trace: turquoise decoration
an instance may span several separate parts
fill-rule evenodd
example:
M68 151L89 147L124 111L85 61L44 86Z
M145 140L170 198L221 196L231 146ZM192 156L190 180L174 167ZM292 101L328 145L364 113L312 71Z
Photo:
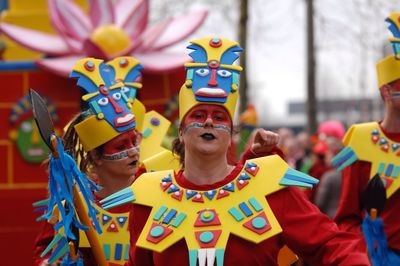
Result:
M250 204L255 210L256 211L258 212L264 209L262 207L261 205L256 199L256 198L253 197L248 200Z
M228 210L229 215L230 213L234 219L239 222L245 218L243 214L235 207L233 207Z
M107 260L110 260L111 256L110 254L111 252L111 248L110 244L103 244L103 248L104 254Z
M208 243L212 241L214 239L214 235L210 232L208 231L204 231L206 232L202 232L200 235L200 241L204 243Z
M261 229L265 227L267 224L266 220L262 217L257 217L252 220L252 226L257 229Z
M350 146L347 146L332 159L332 164L334 167L338 167L337 171L341 171L345 168L353 163L358 160L358 157Z
M312 188L314 184L315 185L318 184L319 180L312 177L299 171L289 168L288 169L283 177L280 181L279 183L280 185L289 186L297 186L301 187Z
M168 208L165 206L161 206L157 211L153 217L153 220L157 221L161 219L161 218Z
M173 221L171 224L172 226L176 228L180 226L180 225L184 220L187 216L185 213L180 213Z
M111 195L100 201L100 204L102 204L102 208L106 210L107 210L114 207L123 205L135 201L135 197L133 192L130 187L128 187L124 189Z

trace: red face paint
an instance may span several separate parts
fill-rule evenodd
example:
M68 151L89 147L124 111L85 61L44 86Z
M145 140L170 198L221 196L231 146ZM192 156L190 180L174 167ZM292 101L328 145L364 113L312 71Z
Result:
M132 130L125 132L116 137L105 144L104 145L104 154L113 154L117 153L134 148L135 147L139 146L139 145L141 141L141 135L137 132L135 130Z
M185 118L183 122L183 127L192 123L205 123L207 119L211 119L213 124L217 125L221 125L232 129L232 122L228 112L224 107L217 105L206 104L202 104L196 106L189 111Z

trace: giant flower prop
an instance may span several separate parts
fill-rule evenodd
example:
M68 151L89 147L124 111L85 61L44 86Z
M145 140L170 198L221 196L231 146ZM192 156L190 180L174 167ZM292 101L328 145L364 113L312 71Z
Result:
M119 0L114 4L112 0L89 0L89 14L85 13L80 7L70 0L48 0L50 18L57 35L29 29L1 22L0 30L11 39L23 46L46 55L46 58L36 61L37 65L56 74L67 76L77 60L83 57L94 57L109 60L120 55L131 55L141 61L147 72L163 72L182 67L183 63L189 60L186 54L168 51L164 49L184 39L195 31L203 22L207 14L207 11L196 11L181 16L171 17L148 28L149 0Z

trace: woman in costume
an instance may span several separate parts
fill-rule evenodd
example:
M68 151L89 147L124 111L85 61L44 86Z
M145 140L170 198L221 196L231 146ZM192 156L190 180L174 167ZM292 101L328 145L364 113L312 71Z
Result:
M78 78L78 83L86 92L82 99L88 102L90 108L76 116L70 123L63 138L65 150L79 163L81 171L96 178L97 183L102 189L94 193L97 201L115 192L132 184L138 169L139 157L139 145L142 139L141 131L144 123L145 109L142 103L136 99L136 90L142 86L138 81L141 75L140 71L143 67L133 57L120 57L106 63L101 60L90 58L83 58L75 64L71 77ZM116 265L123 265L128 258L129 238L127 231L128 209L125 205L106 211L97 206L98 217L102 232L99 236L107 261ZM52 224L46 223L45 227L36 240L34 260L36 265L47 265L50 254L40 258L41 254L53 239L55 233ZM84 256L85 265L92 265L95 261L89 249L89 244L84 234L80 234L79 246L83 248L80 253ZM164 120L157 118L158 124L168 123ZM60 254L56 257L60 257L64 254Z
M356 250L358 242L352 234L339 231L335 224L306 199L303 192L293 186L311 187L317 180L290 168L279 156L271 156L248 160L244 164L228 165L226 155L232 136L232 124L238 92L239 75L241 67L232 65L241 49L236 42L218 38L203 38L192 42L188 48L194 50L190 55L195 62L185 64L187 71L186 81L180 90L179 101L180 122L179 137L174 146L181 157L182 168L176 175L173 170L143 174L132 186L102 201L102 207L107 208L128 202L134 203L130 216L135 218L135 222L130 224L131 244L129 265L197 265L197 259L200 265L223 265L276 265L278 252L285 243L297 254L314 265L369 265L366 255Z
M69 152L79 164L81 171L94 177L102 189L94 193L97 201L132 184L136 176L144 172L174 167L174 163L177 159L171 157L170 153L158 146L167 130L169 122L154 111L145 114L145 108L136 98L136 89L140 88L142 84L135 82L139 79L141 66L135 59L128 57L121 57L107 63L91 58L86 58L77 62L70 77L78 78L78 83L86 92L82 99L89 102L90 109L79 114L70 123L63 138L65 150ZM103 232L99 236L107 261L116 265L121 265L128 259L129 237L127 229L128 205L115 207L107 211L97 207L99 221ZM281 154L280 150L274 146L277 141L277 134L258 129L254 143L243 153L244 158L251 158L262 155ZM35 256L35 265L47 265L50 254L40 258L41 254L53 239L55 233L51 224L47 223L36 241ZM87 266L95 262L85 235L80 233L80 251ZM141 148L139 157L139 145L142 141Z

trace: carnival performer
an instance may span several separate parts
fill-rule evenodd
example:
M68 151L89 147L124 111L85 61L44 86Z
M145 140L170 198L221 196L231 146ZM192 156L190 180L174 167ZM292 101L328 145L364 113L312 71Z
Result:
M137 89L141 87L141 83L133 82L139 80L141 66L138 61L130 57L121 57L106 63L93 58L86 58L77 62L71 76L78 78L78 84L87 91L83 98L88 101L91 108L74 117L70 122L63 138L65 150L69 152L79 164L81 171L93 177L102 189L94 193L95 199L98 201L132 184L135 178L144 172L170 168L176 164L172 162L179 159L169 157L169 153L158 146L168 129L169 121L153 111L146 113L143 105L135 98ZM129 204L113 208L106 211L97 206L98 214L103 233L99 235L107 261L116 265L122 265L128 259L129 235L127 229ZM260 156L275 154L283 156L280 150L275 146L278 140L277 134L258 128L255 140L243 154L243 160ZM42 231L36 240L34 253L35 265L47 265L50 254L40 257L42 253L54 238L55 232L51 223L44 222ZM88 242L84 234L80 234L80 252L86 265L94 265L95 261ZM119 126L116 122L119 117L131 118L129 123L124 122ZM106 79L105 73L115 73Z
M102 189L94 193L97 201L133 183L139 165L139 145L142 139L141 131L144 125L145 107L136 97L136 90L142 87L141 83L137 82L141 75L140 71L142 67L137 60L131 57L120 57L106 63L101 60L90 58L81 59L75 64L71 77L78 78L78 83L86 92L82 99L89 103L90 108L76 116L70 123L63 138L65 150L80 164L80 170L88 175L93 176ZM122 265L127 258L127 251L129 247L129 237L127 233L128 208L123 206L107 211L103 210L97 206L98 216L103 233L98 236L103 247L107 261L116 265ZM35 265L47 265L50 254L40 258L41 254L52 240L55 234L52 223L45 223L44 228L36 239L34 255ZM82 233L80 239L81 254L83 254L85 265L92 265L95 261L90 251L88 241ZM158 123L167 122L158 118Z
M388 56L376 64L379 91L384 104L384 116L382 121L365 123L353 125L347 132L343 140L345 147L334 159L333 163L343 170L342 189L339 205L335 220L341 229L356 232L362 240L361 250L366 250L368 245L368 251L374 265L400 265L400 214L399 210L400 196L400 181L399 177L400 167L400 65L399 57L400 25L400 13L394 12L385 20L390 23L389 29L393 34L395 38L389 38L394 48L394 55ZM371 217L370 210L364 210L367 206L363 199L370 197L365 191L368 183L378 174L385 186L387 200L382 210L375 210L379 216L374 224L375 217ZM365 230L363 235L362 224L378 226L374 231L382 230L382 234L377 235L368 242L369 235ZM386 261L393 256L398 258L395 264ZM382 220L385 225L382 229Z
M174 150L180 154L182 169L176 174L171 170L144 174L131 186L101 201L104 208L130 202L134 203L130 216L136 220L130 224L131 243L129 265L197 265L197 259L200 265L223 265L277 265L277 253L285 243L297 254L315 265L369 265L366 255L356 250L358 242L351 233L341 232L333 222L308 201L302 191L292 186L310 187L317 182L314 178L292 169L278 156L271 156L248 160L244 164L228 165L226 155L232 136L232 124L238 93L238 84L241 67L233 64L242 50L236 42L221 38L203 38L191 42L188 48L194 50L190 55L195 62L185 64L187 72L186 81L180 90L179 99L180 126L178 139L174 144Z

